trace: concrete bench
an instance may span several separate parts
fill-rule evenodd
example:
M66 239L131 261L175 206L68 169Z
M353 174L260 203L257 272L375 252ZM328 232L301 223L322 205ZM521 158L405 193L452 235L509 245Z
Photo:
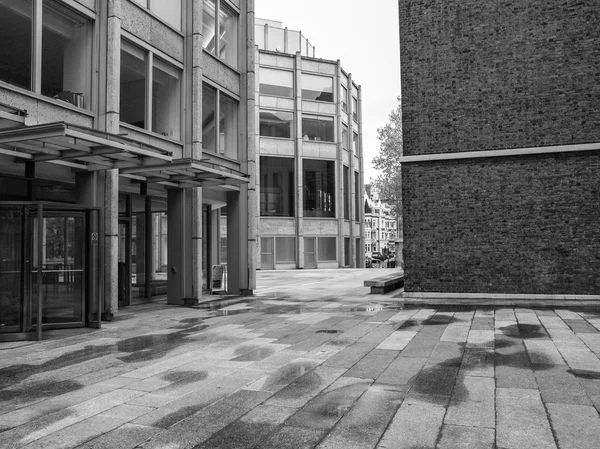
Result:
M364 287L371 287L370 294L384 294L401 287L404 285L404 275L403 271L399 271L394 273L383 276L378 277L373 279L364 281Z

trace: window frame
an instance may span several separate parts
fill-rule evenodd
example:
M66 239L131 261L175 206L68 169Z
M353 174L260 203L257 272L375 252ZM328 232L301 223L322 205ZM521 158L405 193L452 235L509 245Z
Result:
M92 112L96 106L96 99L93 94L96 90L95 86L96 80L95 76L97 64L96 59L97 51L94 45L97 35L97 15L81 5L70 0L57 1L53 0L31 0L31 4L25 7L31 7L30 26L29 33L31 37L29 51L29 87L18 84L11 83L0 78L0 83L11 89L18 89L58 105L76 108L79 112ZM61 10L65 10L67 14L75 15L84 20L89 22L89 46L85 71L87 71L86 84L86 92L83 92L84 98L84 106L79 106L70 101L65 101L42 93L42 80L44 65L43 61L44 43L43 39L44 21L44 9L48 7L48 3Z
M296 175L295 158L265 155L261 155L259 159L259 213L260 217L277 217L292 218L296 216L296 202L295 197ZM275 174L281 174L281 185L279 188L281 191L281 204L287 204L288 212L285 213L286 206L282 206L281 210L274 213L266 213L269 211L264 210L263 204L269 204L267 195L270 193L276 194L278 192L268 192L267 189L278 188L270 183L264 183L264 176L271 176ZM280 165L268 164L269 160L282 160ZM281 168L277 171L273 170L267 170L267 168ZM282 161L286 161L287 167ZM265 196L263 202L263 194ZM287 188L287 195L285 192Z
M215 91L215 107L213 120L215 121L214 130L214 135L215 147L214 151L204 148L204 126L202 126L202 151L238 162L240 161L240 141L239 137L240 127L240 115L239 111L240 107L240 98L230 93L225 91L217 85L203 78L202 83L202 89L209 88ZM230 101L237 105L236 118L236 128L235 133L236 137L236 153L234 158L225 151L227 150L221 148L220 130L221 126L221 114L222 96L224 96ZM204 114L204 93L203 96L203 104L202 109Z
M163 17L154 9L153 4L158 0L133 0L134 3L147 10L154 16L158 19L165 24L181 33L183 29L183 6L184 0L176 0L179 4L180 11L179 18L179 26L174 25L168 21ZM170 1L168 5L172 5L172 1Z
M145 88L144 93L145 97L144 128L122 121L119 116L120 125L128 127L145 132L181 143L183 139L183 109L184 105L183 88L183 65L154 48L142 42L128 33L121 32L121 44L120 51L126 51L127 46L131 51L140 52L144 55L145 71ZM155 57L162 63L179 72L178 104L179 102L179 121L177 133L178 137L165 135L153 130L153 84L155 63L154 62ZM121 110L121 103L119 106L119 114ZM120 78L118 83L121 84Z
M336 142L335 129L335 117L333 116L318 114L302 114L302 130L303 140L308 141L335 143ZM317 139L316 133L314 138L312 140L306 131L305 121L306 119L320 122L324 122L330 124L331 124L331 133L330 140L324 139L322 135ZM319 123L319 127L323 126Z
M330 218L336 218L337 214L336 208L337 206L336 172L334 160L304 158L302 161L302 185L304 190L302 204L302 209L305 217ZM314 172L315 180L314 186L308 186L308 172ZM309 192L314 198L310 201L314 201L316 207L309 209ZM317 172L323 173L323 168L325 168L327 176L317 179ZM325 164L317 168L317 163ZM327 190L319 189L319 186L323 187ZM313 163L313 167L306 166Z
M214 29L213 40L215 40L212 46L213 50L208 50L202 42L202 49L223 63L237 71L240 71L240 59L239 55L241 30L240 10L239 6L224 0L212 0L215 6L214 21ZM233 52L235 55L234 64L227 60L221 57L221 25L220 21L221 15L221 6L224 5L224 9L229 11L236 20L235 50ZM202 0L203 15L204 17L205 0ZM217 48L220 51L217 53Z
M312 73L302 72L301 75L301 94L303 100L320 102L327 103L334 103L335 99L335 91L334 87L335 85L333 76ZM307 77L308 79L317 78L326 79L330 80L331 84L331 92L325 91L321 91L321 93L327 93L331 95L331 100L318 99L314 98L310 98L304 93L313 92L318 92L311 89L305 87Z
M275 109L265 108L260 108L259 113L259 134L258 132L260 138L265 138L288 139L294 139L294 123L295 115L294 111L286 110ZM291 114L291 120L289 123L289 137L281 136L275 136L263 134L261 133L262 129L261 124L261 113L273 113L278 114L276 113Z
M293 98L294 94L294 72L289 70L285 70L277 68L263 66L259 66L259 71L258 77L259 83L259 95L264 96L271 96L281 98ZM261 81L261 72L268 71L284 73L289 76L291 76L291 86L283 85L276 85L264 83ZM274 87L289 89L289 95L279 95L275 93L262 92L261 87L263 84L266 86L276 86Z

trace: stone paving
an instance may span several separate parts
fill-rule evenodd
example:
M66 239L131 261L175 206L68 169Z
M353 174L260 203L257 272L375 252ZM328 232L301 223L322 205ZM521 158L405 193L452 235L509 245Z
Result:
M396 292L371 296L362 281L380 275L382 270L315 270L292 272L260 272L255 298L189 308L152 304L127 308L101 330L48 332L50 338L40 343L14 344L0 342L0 449L29 448L228 448L492 448L507 449L538 448L600 448L600 313L588 310L493 307L403 308Z

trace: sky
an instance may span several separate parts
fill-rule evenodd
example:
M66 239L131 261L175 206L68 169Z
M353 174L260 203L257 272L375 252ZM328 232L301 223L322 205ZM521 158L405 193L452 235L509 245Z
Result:
M371 164L371 159L379 153L379 141L377 137L377 129L387 124L390 112L398 106L397 98L400 94L400 69L398 7L398 0L381 0L365 5L364 1L350 0L255 0L256 17L283 22L283 26L291 30L300 31L316 49L316 57L335 61L339 59L344 70L352 75L353 81L361 86L362 96L363 137L365 184L378 176Z

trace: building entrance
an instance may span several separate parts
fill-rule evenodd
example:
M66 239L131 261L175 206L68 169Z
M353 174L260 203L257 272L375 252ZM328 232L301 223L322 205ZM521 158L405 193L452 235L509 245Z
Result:
M21 340L41 338L41 329L80 327L86 326L86 314L92 305L88 300L88 278L90 245L97 243L97 233L90 233L90 239L86 238L90 213L86 211L44 207L43 203L14 204L0 203L0 340Z

